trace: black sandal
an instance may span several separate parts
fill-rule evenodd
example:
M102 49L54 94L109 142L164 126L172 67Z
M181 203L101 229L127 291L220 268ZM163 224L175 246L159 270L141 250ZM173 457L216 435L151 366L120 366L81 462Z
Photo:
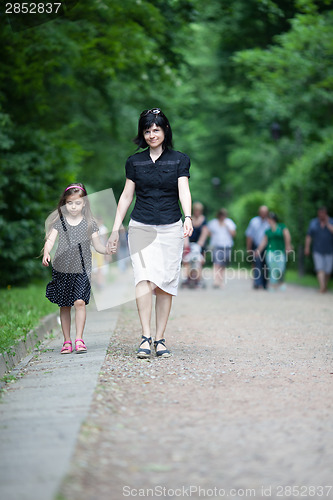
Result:
M154 341L154 345L157 358L158 357L170 357L171 355L170 351L167 349L165 345L165 339L160 339L162 340ZM165 348L164 350L158 350L157 352L157 345L160 344L164 346Z
M137 357L140 358L147 358L149 357L151 353L151 349L147 349L141 348L141 345L148 341L150 346L152 342L152 338L150 336L149 338L144 336L142 336L142 340L140 344L139 348L137 352Z

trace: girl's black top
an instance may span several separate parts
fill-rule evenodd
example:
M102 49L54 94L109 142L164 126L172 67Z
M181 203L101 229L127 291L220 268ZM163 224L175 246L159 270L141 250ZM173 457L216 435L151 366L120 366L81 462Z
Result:
M150 156L149 148L142 152L136 153L128 158L126 164L126 177L135 183L136 200L134 208L131 214L132 219L146 224L157 225L171 224L177 222L181 217L181 212L179 204L178 182L178 178L184 176L189 177L190 159L187 155L177 151L168 149L164 150L160 157L154 163Z

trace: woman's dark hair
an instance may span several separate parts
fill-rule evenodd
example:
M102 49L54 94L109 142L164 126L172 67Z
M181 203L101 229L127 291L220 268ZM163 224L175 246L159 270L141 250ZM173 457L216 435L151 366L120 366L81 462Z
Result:
M269 211L268 218L273 220L277 223L279 222L279 218L278 218L277 214L271 211L270 213Z
M144 110L140 115L138 126L138 133L133 142L138 145L138 149L148 147L148 146L144 138L144 131L150 128L154 124L162 129L164 133L165 137L163 143L163 149L169 148L173 149L172 138L172 132L170 124L167 118L162 111L158 108L154 108L150 110Z

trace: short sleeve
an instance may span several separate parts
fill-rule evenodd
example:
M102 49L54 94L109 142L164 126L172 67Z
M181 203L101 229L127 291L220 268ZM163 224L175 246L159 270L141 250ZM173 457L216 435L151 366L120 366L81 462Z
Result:
M128 158L126 162L125 169L126 173L126 177L134 182L135 182L135 170L132 162L130 158Z
M190 164L190 158L186 155L182 153L180 162L178 166L178 178L184 176L190 178L190 172L189 174Z
M236 230L236 225L231 219L227 219L226 221L227 227L228 225L229 230L234 231Z
M214 220L215 219L211 220L207 223L208 228L210 231L211 232L215 231L214 230Z
M313 237L314 229L314 220L311 220L308 227L307 235L311 236L312 237Z
M99 227L96 221L93 218L92 223L92 234L96 233L94 232L99 232Z
M54 223L52 227L58 231L58 234L59 232L62 228L62 224L60 218L57 218L57 219Z
M253 220L250 220L250 221L247 228L245 233L246 237L253 238L253 232L254 234L253 227Z

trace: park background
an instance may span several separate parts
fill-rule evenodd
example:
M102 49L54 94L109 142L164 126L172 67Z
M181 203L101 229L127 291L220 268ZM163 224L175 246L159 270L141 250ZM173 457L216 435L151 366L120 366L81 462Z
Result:
M6 15L1 11L0 118L0 284L3 304L9 304L8 292L42 278L45 283L51 272L42 268L39 256L43 245L45 219L55 207L63 189L69 182L84 182L90 194L111 187L117 200L124 185L126 159L136 148L132 140L136 133L138 115L144 108L161 107L170 120L173 128L175 147L191 156L191 188L193 200L204 203L206 216L211 219L220 207L226 207L237 226L236 249L245 248L244 232L250 218L256 215L259 205L267 204L290 229L296 256L294 268L312 274L312 259L304 260L302 250L307 227L318 206L324 204L333 214L333 8L330 0L168 0L88 0L62 2L61 11L52 20L42 15ZM29 299L23 289L21 303ZM33 302L38 303L39 288Z

